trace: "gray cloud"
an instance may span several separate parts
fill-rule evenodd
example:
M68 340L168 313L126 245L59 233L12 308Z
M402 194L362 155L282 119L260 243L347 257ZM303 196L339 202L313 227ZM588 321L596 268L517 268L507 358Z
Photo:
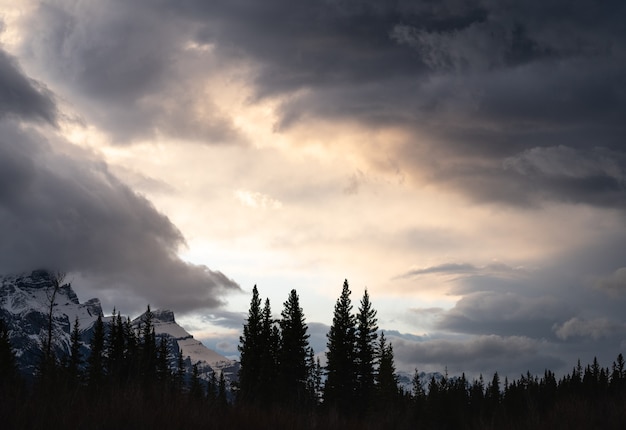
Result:
M18 272L41 267L81 273L83 279L102 289L121 291L142 298L156 306L167 306L179 311L218 306L221 302L220 296L226 292L238 290L238 285L221 273L181 261L176 252L185 243L182 235L166 217L156 211L149 201L137 195L113 176L105 164L58 138L51 142L35 131L22 129L4 120L0 126L0 228L4 232L0 245L0 271L5 272Z
M622 339L626 334L626 323L610 320L606 318L599 318L591 320L583 319L575 317L559 325L555 325L553 329L556 335L561 339L566 340L572 337L588 337L595 340L610 337L617 334Z
M233 73L224 64L246 64L256 99L275 98L281 102L276 130L284 130L313 118L357 121L366 127L398 126L420 134L388 154L393 164L409 177L483 201L534 207L551 200L622 208L626 197L623 175L626 164L623 143L626 133L623 118L626 111L626 31L622 25L626 12L620 2L529 1L522 4L486 0L460 4L456 1L375 3L314 1L296 5L285 0L249 1L121 2L85 5L69 0L52 3L44 1L27 23L42 30L26 39L22 52L72 95L84 114L116 135L119 140L162 134L214 142L242 141L230 119L209 100L204 117L194 114L204 76ZM578 171L578 175L556 175L544 168ZM208 51L184 49L190 42ZM378 148L364 146L362 151L376 153ZM577 166L585 158L583 171Z
M463 192L479 200L519 205L535 205L551 200L620 207L626 196L623 183L613 176L615 169L624 170L623 142L626 132L622 119L626 111L625 82L625 32L618 17L624 18L624 7L614 2L590 5L586 2L526 2L522 5L491 1L471 2L461 7L458 2L442 2L440 7L421 2L388 4L308 2L305 8L274 0L260 9L244 0L228 7L217 1L205 6L189 1L189 8L208 20L198 39L216 44L221 55L252 57L261 67L255 81L258 97L285 96L278 128L283 130L312 117L358 120L370 127L394 125L418 131L421 138L408 142L394 154L401 169L442 186ZM542 148L598 154L593 148L602 148L616 157L612 167L596 157L586 161L594 175L557 177L538 171L511 170L511 160ZM562 160L566 166L575 166L576 160Z
M508 275L518 273L524 273L523 268L514 268L502 263L491 263L484 266L478 266L468 263L446 263L440 265L414 269L399 276L398 278L409 278L418 276L431 274L454 275Z
M19 118L34 120L41 120L53 124L57 121L57 111L53 97L51 93L45 86L38 82L27 78L22 72L16 60L1 49L0 50L0 118L7 116L12 116Z
M603 291L619 296L626 292L626 267L621 267L612 273L608 276L598 279L595 283L595 287Z
M560 369L565 363L560 359L544 350L546 345L533 339L521 336L513 336L505 337L494 335L485 335L467 339L433 339L422 341L412 342L399 338L390 337L394 350L394 355L399 366L404 367L408 365L416 366L421 370L443 372L441 366L445 366L450 374L454 375L464 372L471 377L476 377L480 373L490 375L497 371L502 375L517 376L526 370L536 373L542 372L545 368Z
M563 301L547 294L539 297L530 297L511 292L489 291L465 295L457 304L442 317L438 324L439 329L460 333L528 336L535 338L544 338L551 337L553 325L569 315L571 311Z
M95 288L116 292L124 291L130 301L140 298L158 306L166 306L181 311L219 306L224 293L240 290L238 285L220 272L182 261L177 255L178 249L185 244L181 234L168 218L156 211L149 201L135 193L111 174L106 164L91 154L66 142L51 129L46 130L48 137L33 129L20 125L22 119L42 118L52 120L55 109L51 100L36 92L33 84L15 90L34 97L18 106L5 118L0 120L0 230L4 233L0 242L0 273L12 273L47 268L78 274ZM31 83L20 72L12 62L10 72L0 74L0 89L16 83Z
M66 96L83 117L106 130L117 143L124 144L139 138L152 138L163 135L209 143L242 142L242 138L232 123L204 91L204 78L216 74L216 59L188 48L196 24L190 20L183 20L153 2L139 1L134 2L116 1L112 3L81 3L68 0L55 2L40 2L32 15L25 18L23 25L40 30L25 37L20 55L36 70Z

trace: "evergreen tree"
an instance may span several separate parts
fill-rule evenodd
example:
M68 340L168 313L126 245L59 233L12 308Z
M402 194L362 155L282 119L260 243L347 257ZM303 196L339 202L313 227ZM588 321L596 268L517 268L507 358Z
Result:
M218 389L217 398L217 403L218 407L223 408L224 408L228 405L227 400L226 385L224 373L222 370L220 373Z
M126 357L125 356L126 340L124 327L120 313L114 309L112 318L106 339L106 358L109 378L114 379L118 382L122 379L123 368Z
M176 370L174 376L174 383L175 389L179 392L181 392L184 386L185 372L185 364L182 349L179 349L176 360Z
M341 411L348 413L354 410L356 385L356 350L355 341L356 322L352 310L352 306L350 296L351 292L347 281L345 279L341 295L335 305L333 320L332 324L327 335L327 363L326 368L327 378L324 389L324 404L332 408L336 407Z
M488 383L485 391L485 397L486 405L488 409L490 414L494 414L496 412L501 400L500 384L500 380L499 376L496 371L493 376L492 381Z
M80 333L78 316L76 316L70 338L70 353L68 365L67 369L68 371L68 376L72 384L76 383L80 378L80 371L83 360L82 359L82 355L80 349Z
M291 290L287 300L284 304L284 308L281 314L282 318L279 323L281 330L280 344L278 358L279 392L286 402L298 405L304 405L309 398L306 387L308 373L307 359L310 347L308 341L309 336L307 332L308 328L305 322L303 311L299 304L299 298L295 290Z
M105 339L105 331L102 316L99 314L94 325L94 329L90 345L90 354L87 363L87 370L88 382L91 387L98 387L104 379L104 367L105 359L104 355Z
M248 316L243 328L243 334L240 338L240 343L238 347L240 354L240 360L238 400L245 402L254 402L260 400L261 393L261 389L259 381L262 376L262 364L260 358L264 353L264 346L266 346L266 339L263 338L263 316L261 310L261 300L258 293L256 284L253 288L253 294L249 311Z
M3 319L0 317L0 387L1 389L3 384L9 386L17 377L17 371L16 356L10 341L8 328L5 324Z
M157 359L157 353L156 336L154 330L154 325L153 320L155 316L148 305L142 319L141 329L140 350L140 372L144 382L148 383L154 380L156 375Z
M216 405L219 387L218 384L215 370L212 370L209 381L208 380L207 398L210 405Z
M611 375L610 382L610 386L613 392L619 392L624 388L625 384L626 375L625 362L622 353L619 353L617 360L613 362Z
M168 344L166 336L160 336L157 352L156 375L158 380L165 383L169 381L170 375L170 368L169 364L170 356Z
M262 351L259 360L258 391L257 401L265 406L269 405L278 400L280 393L280 388L278 383L279 377L278 366L281 337L280 330L276 322L273 318L269 299L266 298L262 313L261 347Z
M416 368L414 372L414 374L412 378L412 393L414 398L417 399L423 399L425 395L426 394L422 384L421 377L421 376L417 368Z
M374 394L376 347L377 331L378 329L376 315L377 311L373 309L366 289L360 303L356 318L357 323L356 336L357 391L358 395L358 404L362 411L368 410Z
M426 400L426 393L423 387L420 373L416 367L412 379L413 416L414 421L421 420L425 408Z
M309 348L307 360L308 375L307 378L307 393L309 402L314 406L318 406L322 393L322 380L323 370L319 358L316 359L313 349Z
M398 385L398 379L396 372L392 345L387 343L383 332L381 334L378 348L379 358L379 362L378 371L376 375L377 391L379 400L378 405L381 407L388 407L395 404L399 397L400 391Z
M191 376L190 383L189 393L191 397L198 400L202 399L205 395L204 390L202 383L200 379L199 372L198 363L195 363L192 367L192 372Z
M130 317L127 317L123 324L124 352L124 359L121 366L120 377L127 382L137 377L139 370L139 342L137 334L134 328Z

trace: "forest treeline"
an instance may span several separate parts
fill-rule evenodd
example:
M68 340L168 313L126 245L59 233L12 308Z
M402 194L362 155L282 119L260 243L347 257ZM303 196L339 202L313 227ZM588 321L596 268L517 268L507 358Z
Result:
M241 358L238 379L229 388L223 374L212 373L208 381L200 379L197 365L188 376L181 351L171 351L165 338L156 336L149 306L138 327L115 312L108 323L98 318L94 326L88 356L81 354L79 321L74 322L69 353L59 358L51 346L52 336L42 336L40 358L35 379L26 383L19 374L8 331L0 319L0 413L4 428L183 428L364 429L387 428L405 429L512 428L621 428L626 419L626 367L621 353L610 367L602 367L596 360L584 367L579 361L569 373L558 378L550 369L538 376L527 373L514 380L501 379L497 372L486 380L482 377L469 381L464 375L420 380L420 372L415 371L412 390L406 392L398 384L392 346L378 329L376 314L366 289L355 312L346 280L334 309L333 320L327 335L326 363L323 367L310 345L306 319L296 291L291 291L278 318L274 318L268 298L263 302L255 285L239 344Z

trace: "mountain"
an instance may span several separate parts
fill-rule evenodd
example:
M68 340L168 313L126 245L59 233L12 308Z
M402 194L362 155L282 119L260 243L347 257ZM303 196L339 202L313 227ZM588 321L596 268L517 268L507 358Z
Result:
M69 351L71 327L77 317L82 330L83 344L83 353L91 334L91 329L98 315L103 315L99 299L92 299L82 304L69 284L60 285L54 294L55 276L47 271L37 270L28 275L8 276L0 276L0 315L9 331L11 343L16 353L19 370L26 376L32 376L41 357L41 347L46 337L50 313L52 307L52 330L53 348L57 357L61 357Z
M399 371L395 374L398 378L398 384L401 389L405 392L412 393L414 388L413 377L414 379L415 373L411 374L407 372ZM423 391L427 393L428 391L431 380L433 377L437 382L441 382L443 378L444 380L444 375L439 372L429 372L419 371L420 384ZM449 380L453 381L458 377L449 377Z
M224 356L208 348L176 323L174 313L170 310L155 310L151 319L155 329L155 333L158 342L160 337L165 337L174 358L181 349L183 353L183 357L186 357L187 365L189 370L194 363L198 365L200 379L208 380L212 371L216 371L218 375L223 371L226 381L232 381L236 380L239 368L239 363ZM141 323L145 318L145 313L131 321L137 329Z
M8 327L11 343L16 353L18 366L22 374L27 377L35 375L37 365L41 357L41 347L47 336L50 317L52 315L52 342L55 355L60 358L68 357L70 349L70 334L77 317L80 329L82 357L87 357L94 324L98 316L102 316L105 327L113 318L103 316L100 300L96 298L80 303L76 294L69 283L62 285L62 279L50 272L38 269L30 274L4 276L0 276L0 316ZM153 315L153 323L157 340L162 337L166 339L171 357L172 368L181 349L189 374L194 363L198 365L201 379L207 380L213 371L219 373L223 372L227 382L236 380L240 363L229 359L206 347L183 328L176 323L174 313L169 310L154 310ZM138 329L145 316L145 313L132 321L133 326Z

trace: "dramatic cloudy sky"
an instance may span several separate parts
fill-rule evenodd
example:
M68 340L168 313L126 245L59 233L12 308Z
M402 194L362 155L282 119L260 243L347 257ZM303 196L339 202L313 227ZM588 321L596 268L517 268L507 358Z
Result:
M587 363L595 355L607 366L626 345L626 4L622 1L482 1L222 0L0 0L0 271L16 272L51 266L66 271L82 300L98 295L108 314L114 307L134 315L146 306L173 308L182 324L219 351L232 356L255 283L278 315L289 290L297 288L317 352L323 352L325 334L344 279L350 280L355 306L367 286L383 329L394 344L397 368L475 373L569 371L577 358Z

